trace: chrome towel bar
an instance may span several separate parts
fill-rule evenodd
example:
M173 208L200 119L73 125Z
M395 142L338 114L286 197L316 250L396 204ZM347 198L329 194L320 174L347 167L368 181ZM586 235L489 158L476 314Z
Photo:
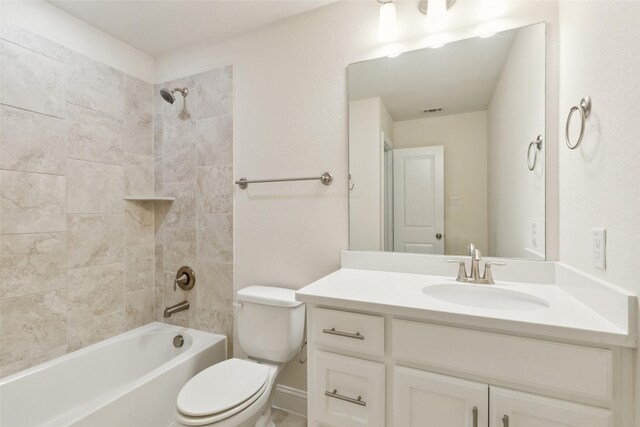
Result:
M287 178L266 179L256 180L249 180L243 177L234 182L242 189L246 189L250 183L262 183L279 182L300 181L304 181L319 180L322 184L326 185L330 185L333 181L333 177L331 173L326 172L319 177L309 177Z

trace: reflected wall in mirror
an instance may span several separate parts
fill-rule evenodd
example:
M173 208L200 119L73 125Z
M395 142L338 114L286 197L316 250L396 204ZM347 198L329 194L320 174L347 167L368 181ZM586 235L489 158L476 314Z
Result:
M409 52L393 58L383 58L352 64L348 69L349 107L350 226L350 249L458 255L467 255L467 246L471 241L486 256L545 259L545 23L502 32L489 36L454 42L439 48L430 48ZM543 143L534 143L539 135Z

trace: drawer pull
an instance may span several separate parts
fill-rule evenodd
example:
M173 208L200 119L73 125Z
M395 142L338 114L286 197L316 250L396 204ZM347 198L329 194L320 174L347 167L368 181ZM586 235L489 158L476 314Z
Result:
M506 415L504 415L502 419L503 425L503 427L509 427L509 417Z
M357 332L355 334L346 332L336 331L334 327L330 329L323 329L323 333L345 337L362 340L364 340L364 336Z
M335 398L344 401L362 406L366 406L366 402L361 400L361 396L359 396L355 399L338 394L336 389L334 389L333 392L325 391L325 396Z
M472 410L473 420L473 427L478 427L478 409L475 405Z

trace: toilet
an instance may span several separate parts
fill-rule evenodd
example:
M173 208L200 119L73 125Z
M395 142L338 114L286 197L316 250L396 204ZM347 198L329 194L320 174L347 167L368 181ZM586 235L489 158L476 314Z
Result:
M251 286L238 291L237 317L237 330L240 347L249 356L244 359L232 358L207 368L189 380L182 388L177 398L175 426L255 427L272 427L271 414L271 403L277 377L284 365L296 355L303 341L305 314L305 308L302 302L295 301L295 290L265 286Z

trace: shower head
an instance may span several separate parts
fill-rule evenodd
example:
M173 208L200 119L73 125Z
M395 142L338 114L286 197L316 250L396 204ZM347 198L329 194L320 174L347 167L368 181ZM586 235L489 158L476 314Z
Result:
M163 99L170 104L172 104L175 102L175 98L174 93L176 92L180 92L185 99L188 94L188 89L186 88L175 88L170 91L164 88L160 90L160 93Z
M187 88L175 88L169 91L169 90L164 88L159 91L163 99L170 104L174 103L176 99L174 95L175 92L179 92L183 97L183 108L179 116L183 119L187 119L191 117L189 112L187 111L186 102L186 98L189 92Z
M175 101L175 96L168 90L163 88L163 89L160 90L160 93L163 99L167 102L171 104L173 104Z

